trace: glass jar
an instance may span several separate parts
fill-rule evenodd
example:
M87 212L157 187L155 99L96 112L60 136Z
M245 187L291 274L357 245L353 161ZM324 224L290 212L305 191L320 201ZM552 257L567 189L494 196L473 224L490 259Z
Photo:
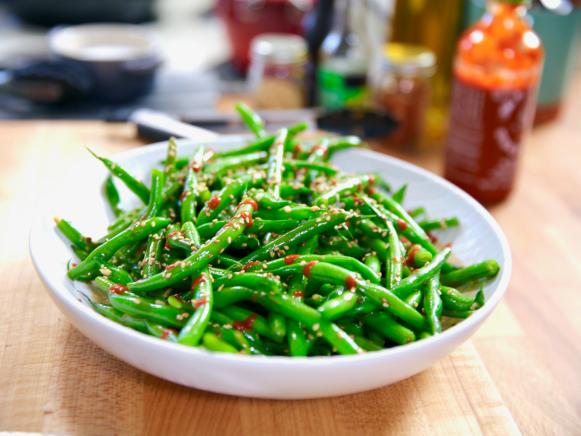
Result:
M251 62L248 77L248 85L256 107L268 109L287 109L304 107L305 101L305 72L307 57L307 49L305 40L299 36L283 34L263 34L253 39L251 46Z
M397 130L386 139L386 145L410 148L416 148L421 141L426 119L426 111L430 102L431 90L431 78L435 71L435 55L428 49L422 46L396 43L387 43L385 47L381 62L371 79L372 83L372 97L374 106L391 114L399 123Z

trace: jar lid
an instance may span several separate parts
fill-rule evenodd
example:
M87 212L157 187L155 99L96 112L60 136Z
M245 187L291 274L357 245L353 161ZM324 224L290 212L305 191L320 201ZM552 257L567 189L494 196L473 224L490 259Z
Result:
M304 38L296 35L273 33L260 34L252 40L251 47L251 57L260 59L268 63L279 64L292 64L305 61L307 54L307 47Z
M436 57L434 53L426 47L418 45L405 44L399 43L389 43L385 44L383 53L387 68L397 74L426 77L430 76L435 72L436 62Z

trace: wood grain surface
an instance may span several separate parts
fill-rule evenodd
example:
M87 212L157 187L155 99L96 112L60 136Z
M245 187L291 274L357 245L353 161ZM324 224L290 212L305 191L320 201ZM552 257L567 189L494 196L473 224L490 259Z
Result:
M0 430L84 435L181 434L223 435L314 434L364 434L443 435L466 434L581 434L581 262L578 255L581 240L581 84L578 79L567 111L559 122L533 132L524 150L518 187L508 202L492 211L508 235L514 258L513 277L507 297L475 337L429 370L397 384L366 393L330 399L303 401L271 401L235 398L188 389L142 373L105 353L77 332L57 310L34 271L27 250L30 223L55 192L66 192L69 181L90 176L93 163L83 147L88 144L98 151L111 154L137 145L132 127L94 122L3 122L0 126L0 371ZM404 156L426 167L439 171L439 161L434 156Z

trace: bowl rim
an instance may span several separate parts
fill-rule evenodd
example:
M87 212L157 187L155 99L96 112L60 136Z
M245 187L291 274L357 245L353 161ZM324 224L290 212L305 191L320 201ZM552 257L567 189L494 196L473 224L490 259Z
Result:
M506 293L512 272L512 257L506 236L499 225L489 212L470 195L438 175L409 162L368 149L358 149L354 151L391 165L395 165L428 178L431 182L439 184L462 198L490 225L500 242L501 250L505 260L501 266L500 277L491 297L482 308L478 309L474 314L437 335L410 343L367 353L352 355L318 356L299 357L243 355L209 351L201 348L191 347L165 341L136 331L115 322L101 315L88 306L79 301L67 288L52 280L39 259L37 246L38 232L43 232L43 223L49 219L45 213L40 213L30 229L29 250L34 266L50 294L53 298L78 314L100 324L112 334L123 335L125 339L141 342L146 346L159 347L160 352L176 352L181 353L188 358L209 357L232 363L303 367L307 367L346 364L395 357L400 355L434 347L438 344L462 335L467 330L473 330L489 316ZM127 150L114 155L116 160L121 161L132 160L166 147L166 141L153 144ZM215 141L227 140L236 141L246 137L242 135L221 135ZM177 146L196 146L203 141L180 139ZM211 146L206 140L204 144Z

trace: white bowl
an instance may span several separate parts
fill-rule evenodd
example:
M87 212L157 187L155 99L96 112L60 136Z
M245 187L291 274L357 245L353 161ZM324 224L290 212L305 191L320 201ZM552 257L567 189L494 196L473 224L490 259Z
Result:
M108 352L143 371L180 384L214 392L251 397L278 399L316 398L361 392L390 384L411 376L425 369L467 340L490 314L505 293L511 272L511 257L505 236L490 214L467 194L439 177L408 163L367 150L348 150L336 156L333 162L343 169L354 172L379 172L396 187L405 182L409 183L406 206L424 205L433 217L458 216L462 224L461 228L444 234L441 239L454 241L454 254L466 264L490 258L497 260L502 268L499 275L485 288L487 303L469 318L436 336L413 343L363 355L301 358L251 356L214 353L166 342L119 325L96 313L79 298L79 293L88 290L83 284L70 282L65 273L67 262L73 254L55 230L51 214L43 215L33 227L30 242L31 255L39 274L59 308L82 333ZM65 210L53 211L97 235L103 232L109 219L100 190L106 173L102 177L75 183L77 192L85 193ZM165 143L139 148L114 156L115 160L137 175L146 178L150 168L159 164L165 153ZM236 137L224 137L204 145L217 149L239 145L244 140ZM189 140L179 143L179 154L191 155L196 145Z

